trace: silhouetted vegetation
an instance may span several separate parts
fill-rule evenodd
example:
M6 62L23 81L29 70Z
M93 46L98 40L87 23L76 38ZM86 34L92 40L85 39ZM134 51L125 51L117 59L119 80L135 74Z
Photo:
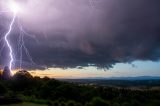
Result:
M160 89L148 89L143 90L133 89L127 89L112 87L99 86L91 85L86 85L70 83L53 79L46 78L32 77L28 72L24 71L16 74L10 79L8 80L0 80L0 104L6 104L5 100L8 103L30 102L41 104L45 104L49 106L160 106Z

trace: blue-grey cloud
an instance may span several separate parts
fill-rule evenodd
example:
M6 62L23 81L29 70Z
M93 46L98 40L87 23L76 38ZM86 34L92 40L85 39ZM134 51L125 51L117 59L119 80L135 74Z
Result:
M105 67L110 68L113 64L131 62L136 60L140 60L147 61L145 60L158 61L160 58L160 8L159 6L160 2L159 0L105 0L89 0L93 2L89 2L88 0L45 0L35 1L37 0L29 1L29 0L25 7L27 12L19 16L23 26L30 33L34 34L38 41L29 37L25 36L26 47L28 48L33 59L37 65L47 67L72 67L93 65L99 67ZM12 43L14 44L18 43L15 40L17 34L16 30L14 36L12 39ZM1 29L1 34L3 31Z

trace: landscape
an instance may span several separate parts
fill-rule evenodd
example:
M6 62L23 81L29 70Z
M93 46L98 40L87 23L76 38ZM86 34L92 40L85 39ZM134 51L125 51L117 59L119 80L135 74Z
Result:
M1 96L0 97L0 104L6 106L159 106L160 104L160 77L158 78L148 79L141 77L141 80L138 80L131 78L131 80L119 78L115 79L59 79L51 79L47 77L42 78L38 77L32 77L27 71L23 70L18 72L11 78L7 80L4 80L2 76L0 82L0 92ZM11 104L13 105L8 105Z
M160 0L0 0L0 106L160 106Z

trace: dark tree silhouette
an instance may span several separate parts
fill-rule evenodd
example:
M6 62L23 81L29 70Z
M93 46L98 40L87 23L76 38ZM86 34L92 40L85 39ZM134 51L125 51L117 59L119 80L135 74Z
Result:
M5 66L2 74L2 79L7 80L11 78L11 73L8 66Z

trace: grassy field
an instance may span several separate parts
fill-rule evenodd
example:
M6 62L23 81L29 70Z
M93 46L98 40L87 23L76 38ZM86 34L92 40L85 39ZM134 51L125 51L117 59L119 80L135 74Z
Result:
M41 104L43 105L39 104L29 103L20 103L22 104L17 104L5 105L0 105L3 106L47 106L49 105Z

